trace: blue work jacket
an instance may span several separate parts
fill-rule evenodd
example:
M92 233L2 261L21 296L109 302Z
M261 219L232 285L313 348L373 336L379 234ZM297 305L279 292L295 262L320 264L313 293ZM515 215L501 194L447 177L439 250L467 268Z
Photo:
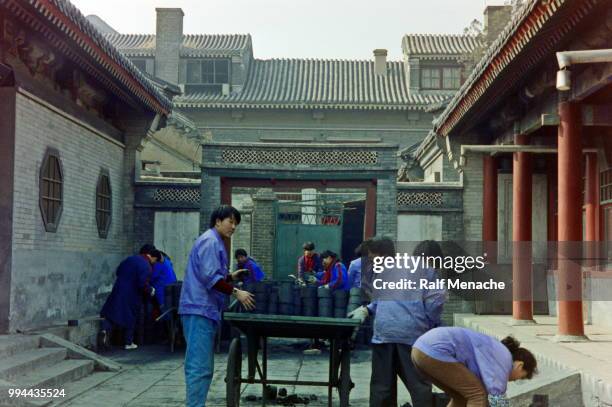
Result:
M148 295L150 291L149 284L149 279L151 276L151 266L147 258L141 255L134 255L127 258L121 262L116 271L116 279L113 285L112 291L106 301L101 311L100 315L115 324L125 328L130 328L135 326L140 308L143 300L143 295Z
M216 322L220 321L225 302L226 295L212 287L219 281L227 279L229 263L227 254L223 240L215 229L211 228L201 235L194 244L190 253L183 282L179 306L179 315L199 315L210 319Z
M439 361L453 363L458 362L463 364L475 375L480 379L489 394L495 396L500 396L505 394L513 365L512 357L508 348L495 338L465 328L455 327L439 327L428 332L416 340L413 346L429 356Z

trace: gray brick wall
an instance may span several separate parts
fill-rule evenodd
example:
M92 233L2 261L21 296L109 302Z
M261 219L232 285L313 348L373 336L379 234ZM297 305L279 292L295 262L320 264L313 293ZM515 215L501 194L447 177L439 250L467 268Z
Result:
M463 205L464 237L466 241L477 241L482 240L482 220L483 178L483 167L482 158L477 156L470 156L465 165L463 171L463 180L464 184Z
M155 68L155 75L164 80L177 84L179 77L179 64L180 58L179 53L182 42L183 32L183 13L181 9L175 8L156 8L157 15L156 28L156 45Z
M397 201L396 197L397 193L397 186L395 178L387 178L385 179L379 179L377 185L376 234L380 236L387 236L395 239L397 235Z
M251 253L261 266L268 277L272 277L274 268L275 238L275 229L276 225L274 216L275 214L274 205L276 198L274 194L271 190L261 189L253 198L252 232Z
M205 232L209 227L210 217L214 209L218 207L221 200L221 186L220 177L216 176L212 176L205 171L202 171L201 196L200 223L200 233Z
M10 324L11 331L62 322L68 319L98 312L105 293L114 279L114 270L121 258L129 252L123 220L123 204L125 200L124 175L124 149L77 123L22 95L17 95L16 118L15 165L12 278ZM56 233L45 232L39 207L39 171L47 146L58 148L63 169L64 192L62 216ZM112 192L112 221L107 239L99 239L95 217L95 201L96 183L102 166L109 170Z

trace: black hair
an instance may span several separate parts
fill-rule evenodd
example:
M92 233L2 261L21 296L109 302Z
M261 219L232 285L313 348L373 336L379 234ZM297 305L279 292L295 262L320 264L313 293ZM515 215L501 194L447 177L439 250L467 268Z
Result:
M528 350L524 348L520 347L520 342L510 335L500 341L506 346L510 352L512 356L513 361L523 361L523 368L527 373L526 379L531 379L533 375L537 373L537 362L533 354Z
M420 256L422 255L426 257L440 257L440 258L444 257L442 250L439 244L434 240L424 240L417 245L414 250L413 253L414 256Z
M370 239L364 241L356 247L354 252L357 257L361 257L367 255L368 253L368 245L370 241Z
M328 250L327 250L320 254L321 259L324 259L328 257L331 257L337 260L338 256L335 252Z
M372 254L377 256L394 257L396 254L395 244L394 244L393 240L387 237L377 237L372 239L371 239L367 245L367 250L369 254Z
M217 219L222 221L227 218L234 218L236 225L240 224L241 218L240 212L235 208L229 205L221 205L214 210L211 214L210 218L209 227L213 228L216 224Z
M248 255L245 249L236 249L234 257L236 258L240 256L242 256L247 257Z
M150 256L154 258L159 262L162 260L162 252L156 249L153 249L149 254Z
M150 244L145 244L140 248L139 253L140 254L147 254L151 255L153 251L155 251L157 250L154 245Z
M310 251L315 250L315 244L312 242L305 242L303 245L303 250L305 250Z

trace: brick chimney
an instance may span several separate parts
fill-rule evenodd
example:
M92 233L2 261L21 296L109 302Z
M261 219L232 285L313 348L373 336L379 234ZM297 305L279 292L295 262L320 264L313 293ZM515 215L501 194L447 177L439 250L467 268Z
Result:
M375 49L373 52L375 60L375 73L378 75L387 76L387 63L386 65L388 52L386 49Z
M183 18L184 14L181 8L156 8L157 17L156 20L156 43L155 66L155 76L171 83L178 84L179 74L179 53L183 37Z
M512 15L512 6L486 6L484 13L484 30L486 37L487 44L494 42L510 20Z

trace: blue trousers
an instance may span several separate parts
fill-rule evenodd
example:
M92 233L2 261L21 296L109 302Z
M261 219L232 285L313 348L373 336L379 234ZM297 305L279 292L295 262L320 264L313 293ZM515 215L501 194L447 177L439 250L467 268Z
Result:
M187 346L184 365L186 386L186 407L201 407L205 406L208 391L212 380L214 367L214 340L217 327L214 321L205 317L197 315L181 315L183 331Z

